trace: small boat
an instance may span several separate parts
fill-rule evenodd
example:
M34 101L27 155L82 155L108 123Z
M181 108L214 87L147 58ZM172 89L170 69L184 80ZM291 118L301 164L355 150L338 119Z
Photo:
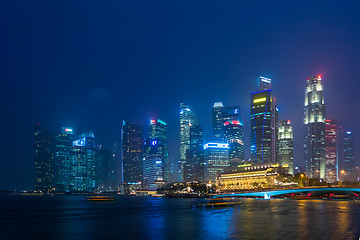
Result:
M223 198L219 197L219 198L214 197L212 198L208 198L199 203L194 206L199 207L228 207L241 205L242 203L239 198Z
M97 201L101 202L110 201L115 201L115 198L111 196L91 196L87 197L83 200L90 201Z

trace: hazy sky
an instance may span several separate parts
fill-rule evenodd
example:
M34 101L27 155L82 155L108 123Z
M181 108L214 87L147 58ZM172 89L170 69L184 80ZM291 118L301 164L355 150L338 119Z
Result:
M152 117L158 117L168 123L170 156L177 160L179 153L179 103L184 102L197 112L206 134L210 135L212 106L215 101L221 101L226 105L240 104L245 128L246 155L249 155L249 134L250 92L258 89L258 77L262 75L273 79L273 92L277 99L281 120L290 119L294 126L295 164L303 164L304 125L303 120L304 92L308 75L321 74L323 78L327 118L337 119L342 126L354 134L356 149L359 154L360 114L359 110L360 42L360 3L355 1L210 1L25 1L4 0L0 2L0 122L2 127L0 149L0 189L33 187L33 124L40 123L53 132L59 131L62 126L93 129L98 143L102 143L107 147L119 140L122 119L146 125Z

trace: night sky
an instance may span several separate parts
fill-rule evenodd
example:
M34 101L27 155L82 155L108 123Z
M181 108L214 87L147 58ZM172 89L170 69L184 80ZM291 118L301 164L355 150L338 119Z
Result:
M214 101L221 101L226 105L240 104L245 128L246 155L249 155L250 92L258 90L258 79L259 75L272 78L273 92L276 97L281 120L290 119L294 126L295 164L303 165L304 126L303 121L304 92L308 76L321 74L323 78L327 119L337 119L346 130L354 131L356 150L360 154L359 94L360 68L360 5L358 1L324 1L301 3L297 1L236 1L27 1L2 0L0 4L0 122L2 127L0 142L0 189L18 189L31 188L33 184L33 125L38 122L54 133L64 126L93 129L98 143L108 147L119 140L122 120L148 125L150 118L157 117L168 123L169 146L170 156L176 160L179 156L179 103L184 102L198 114L206 135L210 136L212 107Z

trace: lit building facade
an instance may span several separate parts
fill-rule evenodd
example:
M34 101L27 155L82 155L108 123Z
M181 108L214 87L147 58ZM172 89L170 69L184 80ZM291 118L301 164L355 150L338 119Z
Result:
M237 168L225 173L221 174L217 180L217 184L221 190L226 191L233 191L247 189L270 188L268 187L283 186L296 185L293 181L291 175L287 175L288 169L285 167L280 166L280 164L263 163L261 164L245 164L241 165Z
M343 148L343 169L345 172L343 176L344 178L341 180L346 180L351 181L353 180L352 173L355 167L355 161L354 163L355 158L354 147L353 135L352 132L348 131L344 133Z
M304 121L306 127L305 148L305 159L306 171L307 175L311 178L320 178L325 179L326 171L326 162L325 139L325 107L323 89L322 80L321 76L314 76L309 78L308 77L305 93Z
M63 127L60 133L56 133L55 139L55 163L56 167L55 178L55 187L56 191L70 191L70 178L71 160L73 152L73 148L74 132L72 128Z
M337 122L334 120L327 120L329 119L325 120L325 142L326 162L326 166L325 181L329 183L333 183L337 181L337 171L338 173L337 166L338 166L337 159Z
M293 134L292 127L289 119L288 121L280 121L279 123L278 136L278 161L281 166L287 166L288 168L288 173L290 174L294 174L293 152Z
M149 138L155 140L161 141L164 144L161 148L161 152L158 153L162 155L163 167L163 179L166 183L169 179L169 175L170 169L169 160L167 138L167 123L159 119L152 119L154 120L150 120L149 129Z
M190 148L187 152L187 157L186 155L187 160L184 169L184 182L197 181L203 181L204 179L204 173L205 161L204 157L203 138L203 132L202 128L198 125L192 125L190 128Z
M114 155L111 150L100 148L96 150L95 155L95 161L96 169L95 167L96 189L97 191L106 192L115 191L116 189L116 182L115 175L116 163L115 161L116 159Z
M180 174L180 179L179 179L181 182L185 180L184 174L185 170L184 170L187 163L187 153L190 149L190 127L194 125L199 125L199 122L197 117L195 113L186 105L182 103L180 103L180 170L179 168Z
M135 124L131 124L124 121L123 122L121 134L121 153L123 177L122 182L127 183L135 183L143 181L143 155L144 145L143 130L142 126Z
M91 135L81 135L79 139L73 141L73 154L71 155L70 178L70 191L85 192L94 192L96 185L96 163L95 156L96 148L95 143L94 136L90 134Z
M164 182L164 151L165 145L163 141L159 139L149 138L145 140L145 152L143 160L143 171L144 185L149 189L154 189L158 188L158 182Z
M222 115L222 111L224 107L222 102L215 102L213 106L212 121L213 130L214 140L221 142L223 141L223 124Z
M204 145L204 151L206 168L205 171L205 179L209 181L215 181L218 175L222 173L230 166L229 159L229 144L219 143L208 143Z
M54 189L54 173L55 169L54 158L54 139L53 135L48 132L44 127L39 124L34 126L34 189L37 191L48 192Z
M250 112L251 124L250 128L251 130L251 161L264 163L271 162L276 162L277 151L277 147L276 145L277 141L278 121L278 110L275 103L276 98L272 96L272 90L267 88L271 87L271 79L260 77L260 84L261 88L260 91L255 92L251 93L251 114Z

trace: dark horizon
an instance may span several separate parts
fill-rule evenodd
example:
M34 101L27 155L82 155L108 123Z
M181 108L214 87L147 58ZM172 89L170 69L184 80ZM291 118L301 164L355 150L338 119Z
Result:
M272 87L279 109L279 120L291 120L294 128L294 163L303 166L304 122L304 96L307 77L314 75L322 75L324 88L327 119L335 119L346 130L353 131L355 142L355 154L360 152L359 138L360 126L356 121L360 116L356 110L360 97L358 93L360 70L358 66L360 58L360 17L357 12L360 3L354 1L343 4L334 1L298 3L283 2L276 5L266 1L254 3L181 2L164 2L156 5L150 2L110 2L101 4L94 1L84 3L79 1L62 3L50 2L5 1L0 3L1 33L0 78L3 85L0 96L2 135L1 142L0 189L27 189L33 186L33 125L39 123L54 133L64 127L93 129L97 142L108 148L115 142L119 142L122 120L142 124L145 128L151 118L159 118L168 123L169 152L170 158L179 159L179 103L183 102L191 107L198 115L206 136L210 137L212 107L214 102L222 101L225 106L240 105L245 129L245 156L249 156L250 146L250 93L258 90L258 76L264 76L272 79ZM359 163L358 154L355 161Z

